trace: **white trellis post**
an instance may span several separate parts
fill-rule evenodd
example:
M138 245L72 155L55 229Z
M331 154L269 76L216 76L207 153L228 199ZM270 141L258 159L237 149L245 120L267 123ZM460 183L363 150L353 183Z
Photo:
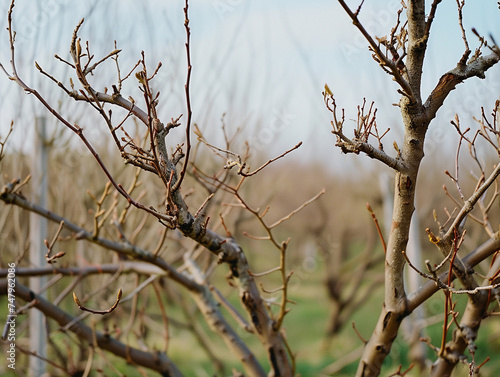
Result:
M31 174L32 198L33 202L45 208L47 207L48 178L47 179L48 159L48 146L46 134L46 117L36 117L32 159ZM47 229L48 225L46 219L32 213L30 216L30 262L32 267L46 265L44 257L46 253L44 241L47 237ZM35 309L31 309L29 319L30 343L30 350L47 358L46 349L46 330L44 318L41 312ZM45 363L38 358L34 357L30 357L30 377L41 377L46 371ZM30 279L30 289L36 293L40 293L46 282L46 277L34 277Z

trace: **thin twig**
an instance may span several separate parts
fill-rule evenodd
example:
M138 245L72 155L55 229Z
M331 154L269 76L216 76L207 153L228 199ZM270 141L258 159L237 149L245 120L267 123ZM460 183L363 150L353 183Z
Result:
M369 204L370 203L366 203L366 207L367 209L370 213L374 221L379 237L382 243L383 249L385 255L387 252L387 248L386 243L377 219L376 215Z
M74 292L73 293L73 298L78 307L83 311L87 311L94 314L102 314L100 315L108 314L115 310L119 303L122 297L122 291L123 290L119 289L115 303L108 309L106 310L97 310L88 308L84 306L80 303L80 301Z
M286 151L280 155L274 158L269 160L261 166L252 172L251 173L247 173L243 172L244 165L241 165L239 170L238 173L239 174L245 177L249 177L254 175L256 174L270 164L275 161L285 156L301 146L303 142L300 142L292 148Z
M50 256L50 254L57 241L60 234L64 226L64 221L61 221L57 230L51 242L49 244L46 238L44 241L44 243L47 248L47 252L45 256L47 263L52 264L50 263L55 263L57 258L60 258L66 254L64 252L60 252L52 256Z
M269 229L272 229L280 224L285 221L289 219L295 214L316 200L322 195L325 193L325 189L322 189L320 192L297 208L288 214L269 226Z
M187 168L189 161L191 146L191 123L192 113L190 91L190 84L192 67L191 63L190 42L190 36L191 34L189 25L188 6L189 8L188 0L185 0L184 14L185 16L184 26L186 31L186 41L185 45L186 49L187 67L187 71L185 87L185 94L187 111L186 130L186 149L183 166L180 172L178 181L175 184L172 189L175 191L179 188L184 178Z

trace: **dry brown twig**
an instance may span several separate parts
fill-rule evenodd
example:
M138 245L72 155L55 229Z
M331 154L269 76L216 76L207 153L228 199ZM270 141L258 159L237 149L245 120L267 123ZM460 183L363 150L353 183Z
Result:
M380 227L375 213L371 207L369 203L366 203L366 207L367 209L370 213L376 226L377 232L381 241L383 247L384 253L385 255L387 252L387 248L385 240Z
M101 315L108 314L114 311L117 307L122 297L122 291L123 290L119 289L115 303L108 309L104 310L97 310L89 308L86 307L81 304L80 301L74 292L73 293L73 298L78 307L83 311L87 311L94 314L99 314Z
M399 376L403 377L412 370L415 365L413 362L405 371L402 371L402 365L399 366L397 371L394 373L390 375L388 375L388 377L392 377Z
M0 138L0 161L3 159L4 155L4 148L13 130L14 125L14 121L12 120L10 124L10 126L9 130L5 136L1 137Z

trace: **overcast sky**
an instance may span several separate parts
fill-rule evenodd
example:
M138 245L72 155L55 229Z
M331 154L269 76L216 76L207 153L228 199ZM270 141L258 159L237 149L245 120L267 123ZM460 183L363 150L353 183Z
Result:
M326 82L332 90L340 107L346 107L347 118L355 118L357 105L364 99L376 101L380 128L396 131L385 138L388 146L399 137L398 109L390 105L398 101L395 85L370 57L367 45L336 1L203 0L190 2L192 65L193 120L215 140L220 137L220 117L226 112L226 126L230 133L242 126L256 150L279 153L301 141L305 143L296 154L299 159L328 159L333 167L345 165L353 156L342 156L334 147L334 138L330 131L331 116L325 108L321 93ZM80 1L60 0L38 1L18 0L15 7L14 26L17 32L17 55L19 72L31 86L35 86L57 106L58 100L66 99L53 83L38 75L34 67L34 60L67 83L71 73L63 64L54 60L54 53L67 59L72 30L81 18L87 19L80 32L81 39L90 41L91 50L97 58L114 49L113 40L123 50L120 59L123 72L130 69L144 50L151 71L160 60L163 64L156 84L161 93L161 115L166 121L185 112L183 96L186 69L183 1ZM422 93L425 98L444 72L454 67L465 49L458 26L456 1L448 0L439 5L426 59ZM430 151L444 141L450 120L456 111L464 116L478 115L481 104L490 109L500 93L500 67L494 67L488 74L487 80L471 80L454 91L447 106L440 111L427 140L427 147ZM28 135L34 115L44 114L38 105L0 74L0 135L4 136L12 118L18 123L17 140ZM491 34L500 41L500 12L496 1L490 0L468 1L464 9L464 21L471 47L477 46L478 41L469 30L474 27L485 36ZM383 36L393 27L400 1L365 1L360 18L372 35ZM90 134L98 134L97 128L105 128L104 123L84 121L82 107L69 103L63 106L62 113L76 121ZM7 68L10 56L7 34L5 30L8 1L4 0L1 4L0 60ZM96 87L110 86L116 79L113 64L107 64L95 77ZM134 78L121 94L141 98ZM359 4L349 0L352 9Z

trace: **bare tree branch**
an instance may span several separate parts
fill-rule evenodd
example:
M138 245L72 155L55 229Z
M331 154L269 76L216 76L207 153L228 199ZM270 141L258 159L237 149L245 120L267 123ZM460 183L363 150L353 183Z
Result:
M367 41L378 59L380 64L383 68L387 67L389 69L389 73L393 76L395 81L399 84L405 95L414 100L414 94L409 84L406 80L402 75L399 68L397 63L390 59L380 50L379 45L375 42L371 36L366 30L360 21L359 22L358 16L361 6L358 9L354 14L351 10L343 0L339 0L339 2L351 19L352 19L353 23L358 29Z
M456 86L471 77L485 78L485 72L490 68L500 61L500 50L495 46L494 52L486 56L482 56L473 61L466 64L459 63L456 68L449 71L443 75L427 99L424 105L425 111L425 116L428 121L432 120L448 95Z
M18 282L16 284L16 296L27 302L35 300L34 307L44 313L45 317L55 320L62 328L71 322L72 324L69 330L80 338L87 341L91 346L101 348L127 360L132 364L142 366L170 376L182 376L182 374L175 364L163 353L158 352L150 353L134 348L127 344L122 343L100 332L94 332L94 330L80 322L76 322L73 317L68 314L42 297L36 294L23 285ZM2 295L6 295L7 281L3 279L0 283L0 291Z

